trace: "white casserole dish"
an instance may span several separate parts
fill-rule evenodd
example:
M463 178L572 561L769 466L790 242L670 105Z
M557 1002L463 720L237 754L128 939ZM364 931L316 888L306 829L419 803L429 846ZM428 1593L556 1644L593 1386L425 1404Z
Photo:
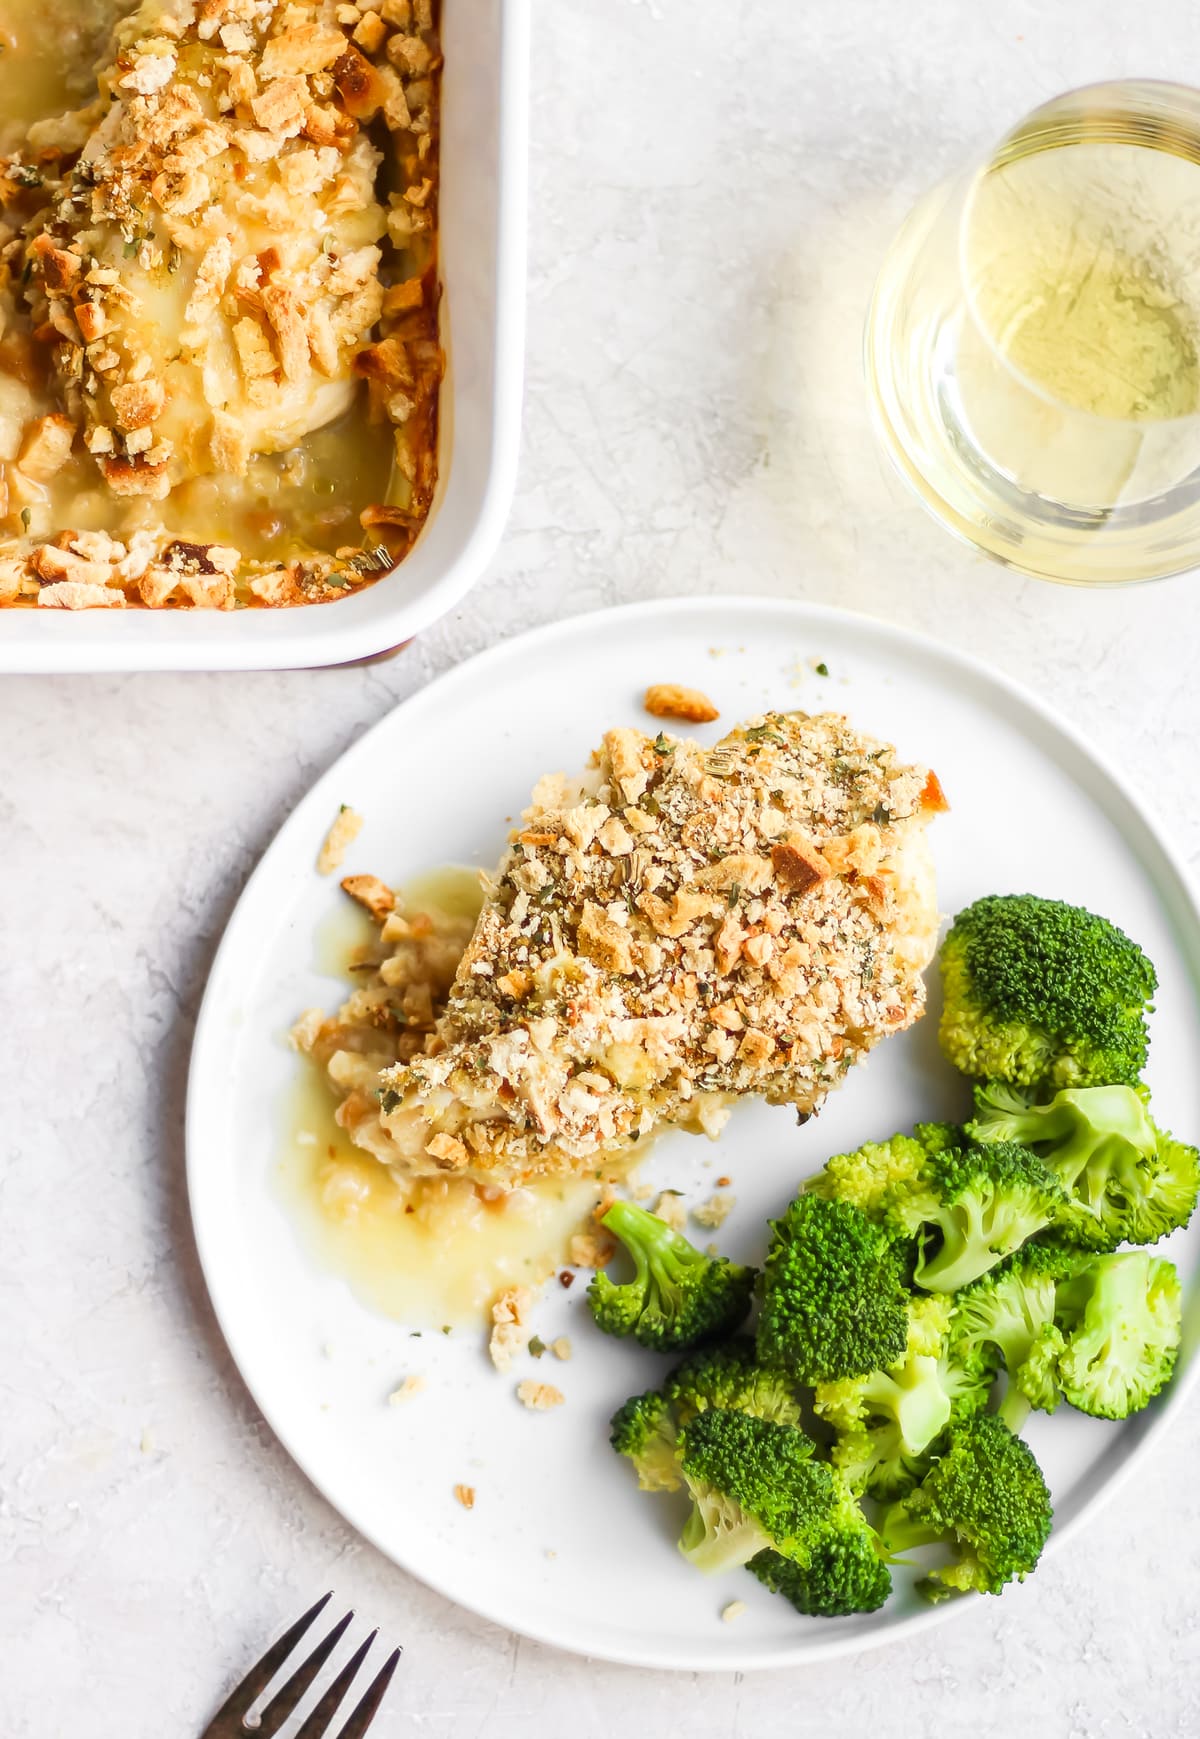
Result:
M438 489L426 526L406 560L367 589L331 604L274 610L0 610L0 673L270 669L330 665L370 656L399 645L443 615L478 579L499 541L511 500L518 457L523 370L528 87L529 0L444 0L440 219L441 331L448 364L440 402Z

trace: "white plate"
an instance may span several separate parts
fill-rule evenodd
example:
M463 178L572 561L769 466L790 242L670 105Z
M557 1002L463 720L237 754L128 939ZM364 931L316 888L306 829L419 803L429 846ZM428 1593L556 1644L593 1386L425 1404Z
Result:
M438 490L427 523L408 558L370 587L328 605L269 611L100 611L0 610L0 673L150 670L241 670L324 666L363 658L400 645L450 610L479 578L496 548L510 507L519 447L523 372L529 31L529 0L445 0L441 15L445 65L441 108L439 236L442 340L448 359L440 406Z
M1182 1137L1200 1132L1200 927L1183 869L1137 802L1064 723L981 665L886 624L804 604L733 598L648 604L569 620L504 644L448 674L392 713L325 774L281 830L243 894L216 959L197 1031L188 1097L188 1169L196 1235L212 1298L235 1359L266 1417L302 1468L347 1519L396 1562L477 1613L553 1645L622 1662L694 1670L783 1666L884 1641L964 1607L923 1608L903 1581L881 1614L826 1622L803 1619L741 1572L709 1581L688 1567L673 1546L681 1518L675 1499L644 1495L606 1442L606 1420L623 1397L656 1381L660 1362L590 1331L582 1284L552 1297L537 1322L542 1339L569 1330L575 1358L499 1377L485 1361L482 1334L416 1339L359 1305L341 1280L312 1269L269 1185L298 1064L282 1037L297 1013L313 1003L336 1007L340 987L313 964L314 940L339 894L312 866L337 804L353 804L367 819L347 865L399 881L443 861L492 863L539 773L580 767L606 727L647 723L639 699L649 681L697 683L720 705L723 720L697 733L710 740L735 721L766 708L838 709L938 770L954 809L933 826L942 910L952 912L985 892L1029 890L1086 904L1117 920L1146 947L1161 973L1149 1074L1158 1115ZM961 1085L938 1058L932 1014L911 1033L882 1045L802 1131L788 1112L751 1104L736 1111L719 1146L676 1132L657 1143L649 1170L699 1200L723 1171L733 1177L738 1206L719 1238L740 1259L761 1256L765 1223L828 1154L961 1106ZM1170 1398L1123 1426L1089 1420L1068 1410L1035 1419L1028 1433L1055 1492L1058 1542L1083 1519L1173 1410L1198 1363L1185 1355ZM556 1413L530 1414L513 1397L517 1374L554 1379L568 1400ZM1196 1299L1200 1225L1169 1244ZM399 1408L382 1404L398 1375L423 1370L428 1391ZM471 1514L451 1496L459 1480L478 1488ZM717 1615L735 1597L749 1608L735 1624Z

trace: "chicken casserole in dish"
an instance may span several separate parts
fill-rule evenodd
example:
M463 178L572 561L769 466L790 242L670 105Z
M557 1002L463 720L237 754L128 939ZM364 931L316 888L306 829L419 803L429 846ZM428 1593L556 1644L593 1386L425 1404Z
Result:
M48 0L59 52L50 59L45 8L34 26L23 6L0 0L4 97L0 165L0 602L21 607L276 607L341 598L393 566L416 541L434 493L441 354L438 342L436 221L439 45L433 0Z

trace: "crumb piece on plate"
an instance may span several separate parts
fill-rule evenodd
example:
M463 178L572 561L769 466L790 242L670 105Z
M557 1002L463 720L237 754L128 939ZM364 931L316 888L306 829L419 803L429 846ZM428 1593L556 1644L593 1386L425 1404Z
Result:
M679 1191L667 1190L661 1192L653 1210L656 1216L673 1229L682 1232L685 1228L687 1216L687 1207Z
M424 1376L419 1374L410 1374L404 1378L396 1388L390 1392L387 1398L389 1406L399 1406L424 1390L426 1386L426 1380Z
M569 1360L572 1354L572 1344L568 1336L559 1336L551 1344L551 1349L556 1357L563 1362Z
M740 1600L733 1600L722 1609L720 1615L723 1621L727 1623L733 1622L746 1611L746 1603Z
M732 1181L731 1177L725 1175L717 1177L716 1181L718 1188L727 1188L731 1185Z
M489 1342L489 1355L497 1371L505 1371L509 1369L515 1356L529 1345L531 1334L529 1316L534 1296L528 1287L516 1285L500 1291L492 1306L492 1329Z
M379 877L366 874L346 876L341 881L341 888L377 921L381 923L394 910L396 903L395 895Z
M735 1206L736 1198L732 1193L717 1191L705 1202L692 1209L692 1216L698 1224L707 1228L719 1228Z
M575 1266L595 1269L603 1267L611 1257L614 1251L613 1241L606 1237L587 1232L575 1233L571 1238L569 1248L570 1260Z
M535 1411L550 1410L563 1404L565 1398L560 1390L553 1385L539 1382L533 1379L525 1379L516 1388L517 1397L527 1409Z
M325 1020L324 1012L317 1008L310 1008L304 1012L294 1024L289 1033L289 1041L292 1047L298 1051L306 1053L311 1049Z
M319 874L328 875L340 867L347 851L363 826L363 818L349 806L343 804L326 837L317 860Z
M671 683L652 684L647 690L644 699L645 710L655 717L672 718L698 723L714 721L719 717L719 710L701 690Z
M536 1359L540 1359L546 1351L546 1345L538 1335L534 1334L528 1344L528 1349L530 1356Z
M565 1289L569 1289L573 1285L575 1278L575 1274L571 1270L565 1269L558 1276L560 1285Z
M476 1492L473 1486L460 1483L453 1486L453 1494L457 1501L467 1511L474 1509Z

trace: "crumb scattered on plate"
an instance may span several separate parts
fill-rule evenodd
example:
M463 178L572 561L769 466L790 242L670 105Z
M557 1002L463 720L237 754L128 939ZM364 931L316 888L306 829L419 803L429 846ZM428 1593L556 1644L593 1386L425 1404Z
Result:
M497 1371L505 1371L510 1368L514 1357L528 1346L531 1336L529 1316L533 1301L533 1295L529 1288L515 1284L499 1293L492 1306L492 1329L489 1342L489 1355Z
M366 909L379 924L394 910L396 903L395 893L379 878L368 873L344 877L340 885L349 896Z
M611 1239L588 1232L573 1234L569 1246L570 1261L576 1266L595 1269L603 1267L612 1256L614 1249Z
M464 1509L470 1511L475 1507L476 1492L473 1486L460 1483L453 1486L453 1494L457 1501Z
M720 1227L735 1206L736 1198L732 1193L718 1191L707 1200L692 1209L692 1218L703 1227L715 1229Z
M517 1397L526 1408L535 1411L549 1410L564 1404L565 1397L557 1387L531 1379L526 1379L517 1386Z
M317 860L318 873L328 876L341 866L346 853L363 826L363 817L343 803L326 837Z
M426 1378L420 1374L410 1374L403 1379L396 1388L391 1391L387 1398L389 1406L399 1406L426 1388Z
M643 703L646 711L656 717L677 719L696 723L711 722L720 717L719 710L707 695L698 689L671 683L652 684L646 691Z
M735 1600L728 1603L721 1611L720 1615L723 1621L727 1623L733 1622L747 1610L746 1603L740 1600Z
M676 1231L683 1231L686 1224L687 1207L679 1191L667 1190L661 1192L653 1210L656 1216Z
M562 1361L568 1361L572 1355L572 1344L568 1336L559 1336L551 1344L551 1349L556 1357Z

